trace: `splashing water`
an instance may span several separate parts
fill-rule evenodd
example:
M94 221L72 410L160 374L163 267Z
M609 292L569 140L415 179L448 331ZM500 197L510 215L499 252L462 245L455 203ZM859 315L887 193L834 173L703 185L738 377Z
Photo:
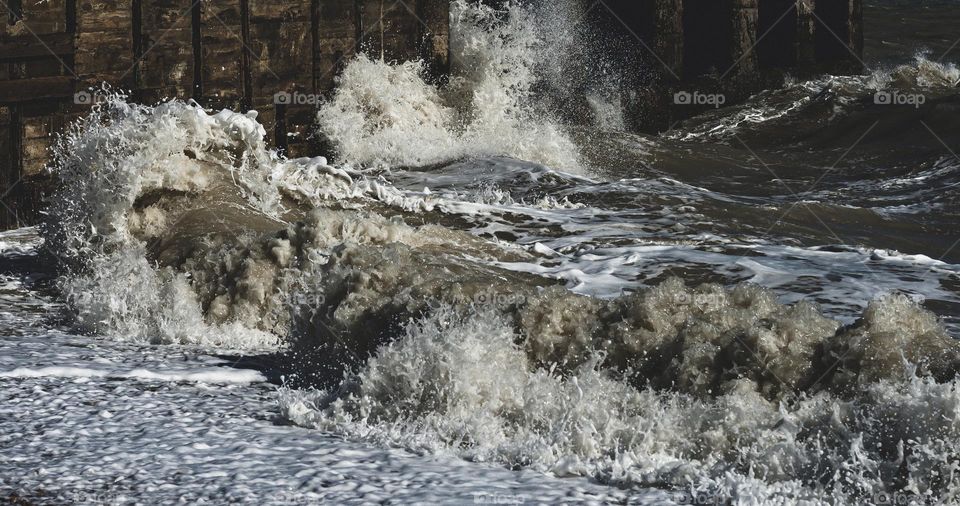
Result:
M508 14L482 4L459 0L452 3L451 54L453 73L449 83L441 89L425 81L423 63L391 64L361 56L351 62L339 77L335 96L320 108L318 119L321 133L334 144L339 161L357 165L422 166L470 156L501 155L537 162L568 171L583 171L577 147L548 111L538 110L532 99L532 90L544 55L551 52L551 42L539 29L530 8L518 3L510 3Z
M652 139L623 135L614 149L645 160L611 180L591 180L548 169L583 170L585 151L536 100L536 83L551 75L535 63L549 44L533 26L535 10L511 3L510 16L458 0L453 16L456 75L442 88L427 83L420 63L390 64L359 56L341 74L337 93L318 112L322 132L336 146L337 165L321 157L288 160L267 147L256 113L206 112L196 104L173 101L154 107L131 105L115 93L59 141L53 170L61 182L42 233L59 266L59 290L80 329L124 340L274 352L289 382L280 392L280 409L291 422L377 443L630 487L662 487L740 503L875 503L882 494L898 494L920 503L960 501L960 383L960 349L939 318L908 295L923 295L947 313L956 303L957 267L947 261L860 245L859 235L810 239L805 228L769 239L770 224L751 219L790 206L744 168L717 183L647 169L650 158L668 168L677 152L701 154L700 132L711 132L717 141L809 117L817 129L835 126L823 117L856 117L873 76L831 81L838 99L818 110L822 81L807 82L692 122L675 137ZM889 199L920 205L912 179L952 181L958 170L939 155L891 189ZM851 195L857 187L841 181L848 206L815 208L859 224L888 219ZM917 63L918 73L951 76L955 69ZM614 107L593 125L622 125ZM781 113L746 122L757 107ZM950 198L935 203L950 216ZM354 170L360 166L381 166L390 170Z

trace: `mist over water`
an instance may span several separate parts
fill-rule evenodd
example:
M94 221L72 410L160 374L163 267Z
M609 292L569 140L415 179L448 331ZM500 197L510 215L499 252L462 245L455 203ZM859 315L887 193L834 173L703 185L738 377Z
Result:
M955 378L960 366L960 251L956 251L960 162L945 147L957 146L958 68L922 56L863 75L798 81L686 122L659 137L625 133L615 77L587 83L574 72L582 47L576 8L510 4L504 12L458 0L452 16L454 75L442 86L429 81L418 63L396 64L359 56L341 73L338 91L318 111L318 130L335 149L329 158L285 159L267 146L256 113L209 113L192 103L173 101L152 107L129 104L118 94L72 128L57 146L53 170L62 182L42 231L48 255L58 264L58 289L78 330L134 342L192 344L215 350L268 354L285 376L279 406L287 421L374 443L569 476L585 476L618 487L658 487L741 503L876 503L884 493L924 502L960 501L960 385ZM873 95L884 90L925 94L922 108L880 106Z

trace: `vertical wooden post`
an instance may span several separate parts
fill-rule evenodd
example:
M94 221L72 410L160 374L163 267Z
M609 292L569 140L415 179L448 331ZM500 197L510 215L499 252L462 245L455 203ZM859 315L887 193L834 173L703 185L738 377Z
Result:
M8 24L12 25L16 24L19 20L23 18L23 9L22 0L8 0L7 7L8 20Z
M356 44L355 53L359 54L364 51L364 36L366 32L365 21L365 13L366 9L365 0L354 0L354 6L355 12L354 16L355 28L355 38Z
M812 67L816 61L816 31L815 4L816 0L797 0L797 64L802 67Z
M193 55L193 81L192 98L199 101L203 95L203 58L202 35L202 18L203 0L198 0L191 6L191 35Z
M1 211L5 217L3 227L7 229L20 226L20 221L18 213L18 197L23 161L23 131L21 106L15 105L8 109L8 150L9 163L5 170L0 175L0 194L3 204Z
M76 33L77 29L77 0L67 0L65 12L66 17L65 24L65 31L68 33Z
M311 51L311 69L312 73L311 88L314 94L321 93L321 84L320 82L323 71L321 63L322 55L322 46L320 36L321 0L311 0L310 15Z
M862 65L861 61L863 57L864 47L863 8L863 0L850 0L848 16L848 21L850 42L849 42L852 54L853 64L856 71L862 70Z
M450 28L449 23L449 2L445 0L418 0L416 7L416 14L418 21L417 44L418 57L426 63L428 72L433 79L439 79L448 73L450 68L449 39Z
M8 200L6 195L9 190L8 178L15 170L14 165L16 157L12 148L13 136L11 129L11 111L9 107L0 107L0 192L1 200L5 205ZM0 230L11 228L12 213L4 206L0 204Z
M132 49L134 62L132 72L132 80L135 92L143 88L143 80L141 74L141 67L144 49L143 48L143 23L142 0L131 0L131 14L132 24L131 28L132 44Z
M677 76L681 76L683 69L684 39L683 26L683 0L657 0L656 11L656 24L655 29L657 43L655 49L661 56L664 63L672 72L668 72L665 77L675 81Z
M731 11L731 30L730 53L728 58L729 64L723 72L728 72L732 76L744 76L756 74L758 67L757 43L758 35L758 0L732 0Z
M252 79L251 56L250 9L249 0L239 0L240 23L241 33L241 63L240 67L241 71L242 86L241 91L241 109L248 110L253 108L254 98Z

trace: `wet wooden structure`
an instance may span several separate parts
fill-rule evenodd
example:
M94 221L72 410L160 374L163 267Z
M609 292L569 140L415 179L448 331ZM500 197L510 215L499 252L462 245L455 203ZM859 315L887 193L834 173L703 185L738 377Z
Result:
M1 0L0 21L0 229L34 223L44 189L50 184L42 173L57 131L91 107L83 91L104 81L130 92L136 101L151 103L167 97L193 98L208 108L257 109L274 145L294 156L312 154L317 149L309 140L315 105L274 103L277 92L324 94L332 89L337 72L356 52L367 51L390 60L425 59L434 75L442 76L449 67L449 2L437 0ZM788 69L856 71L862 49L861 0L608 0L592 6L590 15L602 33L625 40L618 51L633 53L643 70L635 81L627 80L634 105L637 129L661 129L675 113L666 99L674 90L695 85L744 96L762 86L766 74Z
M728 105L746 98L762 88L781 85L786 74L804 78L819 73L848 74L862 72L863 45L862 0L604 0L609 9L596 9L589 14L607 37L620 37L628 51L641 55L643 70L625 81L634 97L629 105L634 128L647 131L663 130L676 122L711 107L679 106L672 101L675 91L724 94Z

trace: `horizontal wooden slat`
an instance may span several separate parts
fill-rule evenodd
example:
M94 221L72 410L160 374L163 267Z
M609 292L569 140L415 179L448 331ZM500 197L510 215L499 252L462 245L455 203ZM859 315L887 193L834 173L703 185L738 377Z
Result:
M4 81L0 81L0 103L13 103L43 99L72 97L75 87L75 80L70 77L58 76Z
M55 56L63 56L73 54L74 50L74 35L67 33L58 33L35 36L31 35L18 37L13 39L0 40L0 61L10 61Z

